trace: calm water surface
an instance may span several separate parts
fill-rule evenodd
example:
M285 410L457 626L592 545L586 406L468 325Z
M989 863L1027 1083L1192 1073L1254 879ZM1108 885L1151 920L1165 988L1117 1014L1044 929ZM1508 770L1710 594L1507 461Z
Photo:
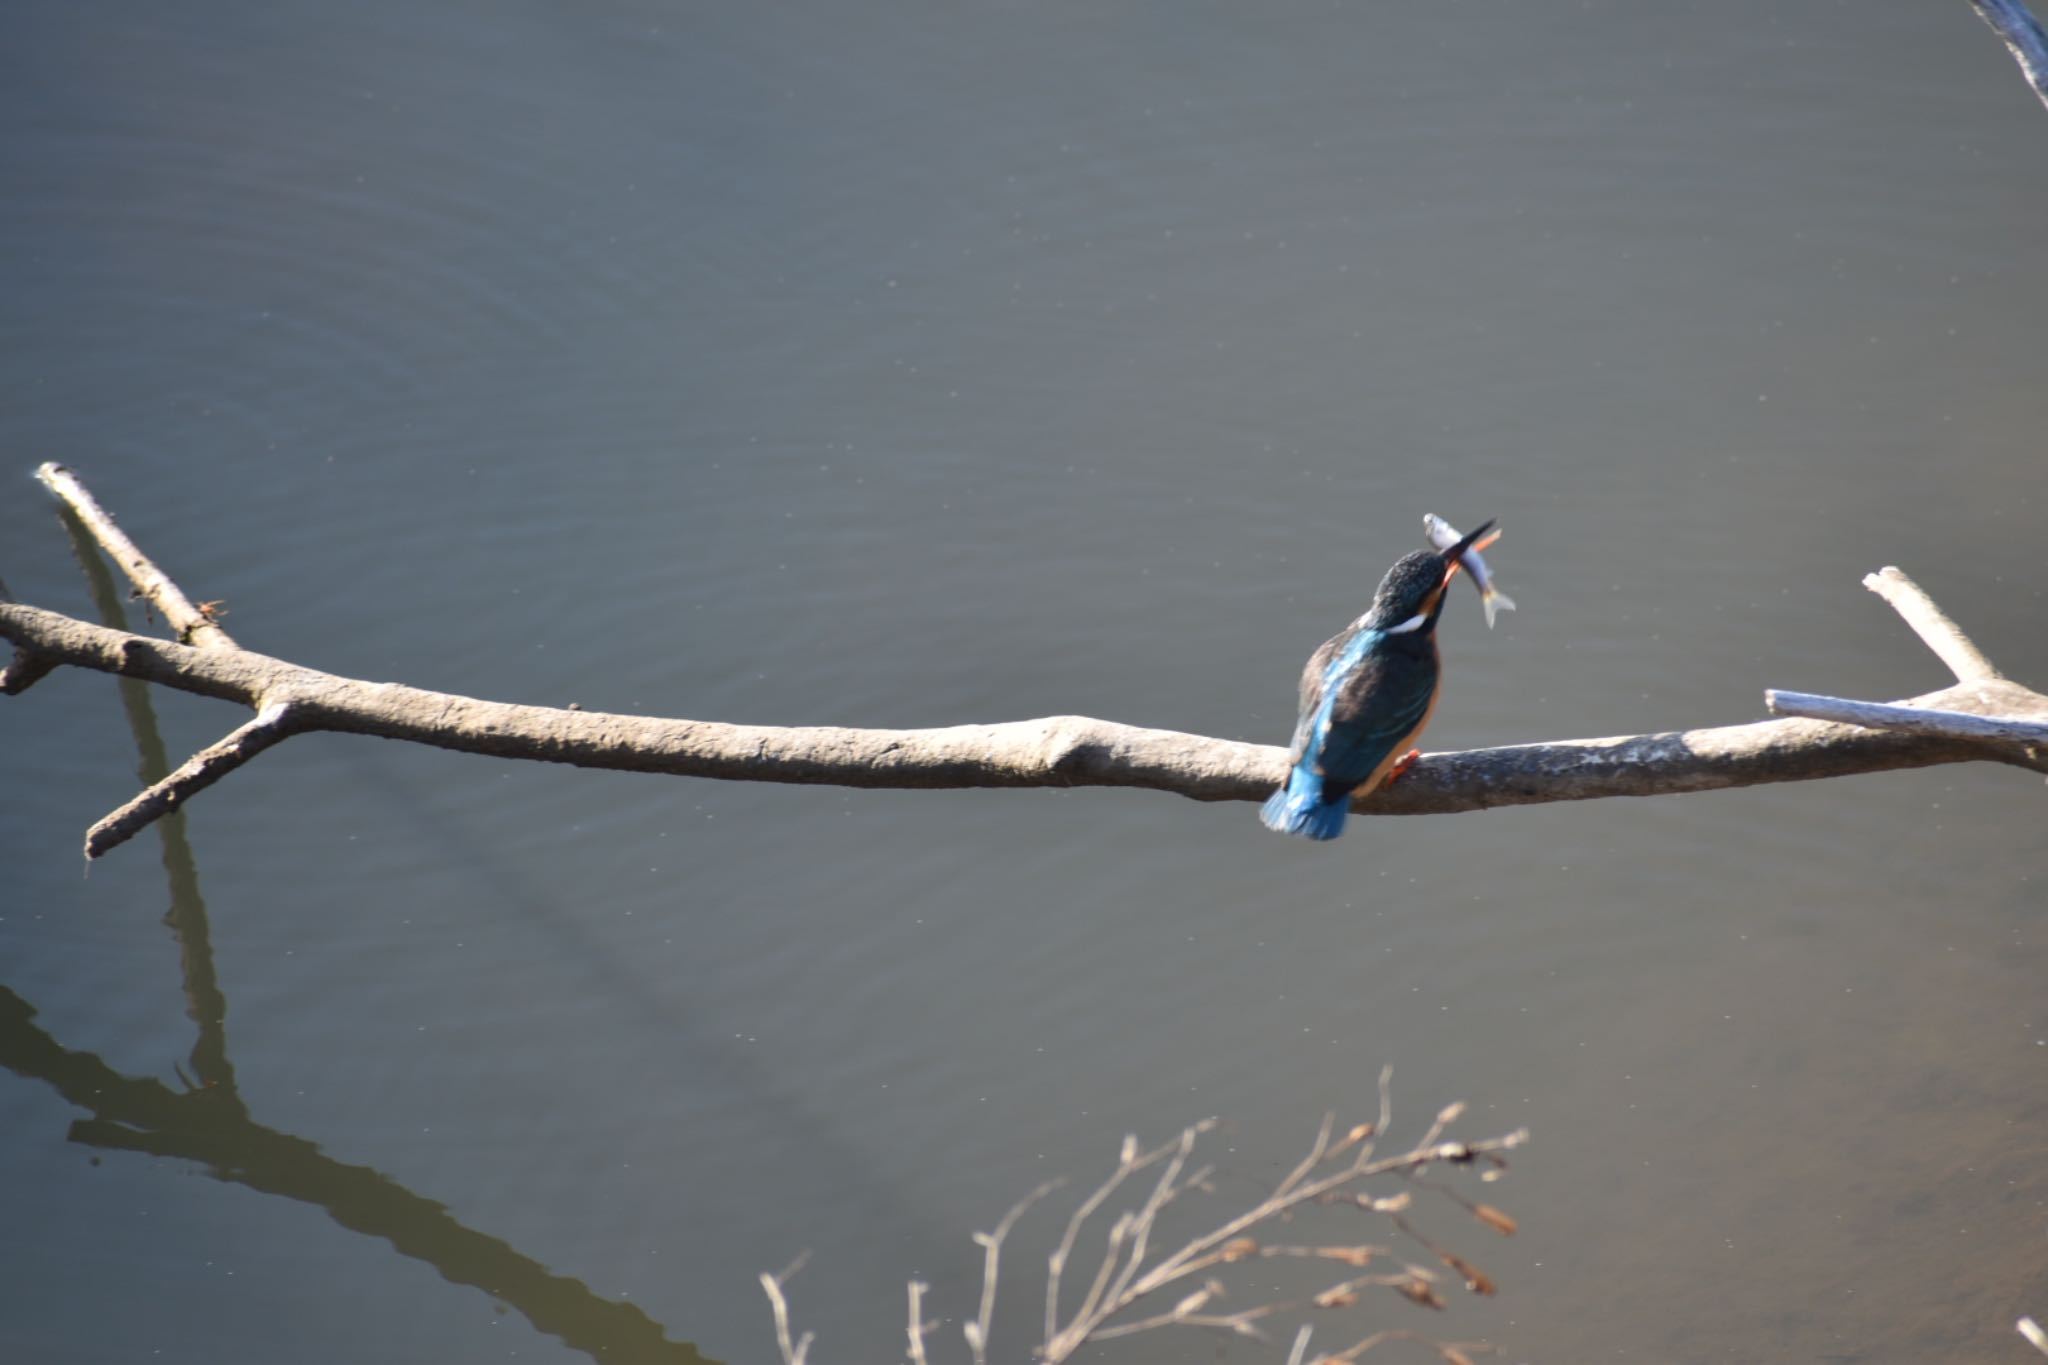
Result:
M1359 608L1427 510L1508 527L1495 567L1524 607L1489 634L1469 594L1451 603L1440 749L1747 720L1769 685L1888 698L1940 685L1939 665L1857 580L1887 562L1915 573L2014 676L2048 680L2041 581L2048 118L1962 3L873 6L22 4L0 49L2 574L22 601L98 612L33 466L70 462L196 597L225 599L245 645L339 672L522 701L749 722L929 725L1067 713L1282 743L1300 659ZM1327 849L1266 834L1250 810L1130 792L854 793L580 773L328 736L285 745L81 878L81 831L136 788L138 727L177 761L241 718L219 705L63 674L0 710L0 1158L6 1165L0 1356L35 1361L765 1360L773 1349L755 1275L812 1252L791 1293L821 1362L897 1359L905 1278L928 1278L940 1315L971 1311L979 1229L1046 1176L1099 1177L1128 1130L1156 1138L1213 1113L1219 1206L1277 1177L1328 1109L1361 1116L1386 1062L1407 1127L1462 1096L1474 1136L1528 1124L1536 1141L1492 1198L1524 1226L1505 1242L1445 1207L1425 1221L1503 1286L1435 1320L1396 1300L1367 1321L1498 1341L1512 1360L2011 1361L2015 1316L2048 1311L2048 1003L2039 779L1986 765L1690 797L1366 823ZM1020 1226L1000 1344L1022 1357L1050 1212ZM1186 1335L1135 1339L1101 1361L1281 1358Z

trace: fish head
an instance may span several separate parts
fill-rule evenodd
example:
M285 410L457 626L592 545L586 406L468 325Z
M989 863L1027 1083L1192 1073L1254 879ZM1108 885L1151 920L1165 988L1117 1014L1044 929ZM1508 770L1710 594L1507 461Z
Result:
M1499 534L1495 529L1495 519L1488 519L1473 530L1456 539L1451 544L1441 546L1437 553L1443 564L1443 580L1446 585L1461 566L1468 552L1475 554L1498 539Z

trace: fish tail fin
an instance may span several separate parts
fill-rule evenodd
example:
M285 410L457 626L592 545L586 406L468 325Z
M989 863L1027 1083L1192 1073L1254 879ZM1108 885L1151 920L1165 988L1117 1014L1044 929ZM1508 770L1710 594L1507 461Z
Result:
M1348 794L1333 801L1325 800L1322 778L1297 766L1290 770L1286 784L1263 804L1260 815L1262 823L1268 828L1321 841L1334 839L1342 833L1349 804Z
M1490 590L1483 594L1483 604L1487 625L1490 630L1494 625L1497 612L1501 610L1516 610L1516 604L1512 598L1496 590Z

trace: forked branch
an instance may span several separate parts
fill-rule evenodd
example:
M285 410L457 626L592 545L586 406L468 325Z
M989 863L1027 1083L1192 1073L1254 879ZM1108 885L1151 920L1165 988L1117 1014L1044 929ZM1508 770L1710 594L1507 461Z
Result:
M40 473L188 644L113 630L31 606L0 601L0 636L18 646L13 662L0 674L0 694L19 692L59 664L116 674L245 705L259 716L94 827L86 852L96 858L281 738L320 730L374 735L492 756L705 778L881 788L1138 786L1207 801L1263 801L1285 774L1282 748L1072 716L916 730L751 726L508 704L326 673L246 650L225 634L212 603L195 604L127 538L68 470L46 465ZM1829 712L1830 721L1802 718L1618 737L1569 740L1428 755L1400 779L1354 805L1363 814L1436 814L1545 802L1680 793L1980 760L2048 771L2048 752L2036 727L2048 724L2048 698L2004 678L1905 575L1891 568L1869 579L1959 675L1957 686L1898 702L1922 714L1910 731L1872 713ZM1941 723L1941 712L1998 722L1992 729ZM1795 694L1777 694L1775 701L1789 711Z

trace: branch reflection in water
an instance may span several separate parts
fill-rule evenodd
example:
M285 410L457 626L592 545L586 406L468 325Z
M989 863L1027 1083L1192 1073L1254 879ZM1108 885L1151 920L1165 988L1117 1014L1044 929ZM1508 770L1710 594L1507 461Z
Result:
M157 822L172 902L164 920L178 944L188 1013L198 1029L183 1092L154 1079L123 1076L94 1053L68 1048L35 1024L32 1003L0 984L0 1067L46 1084L88 1115L69 1124L68 1140L103 1150L139 1152L200 1163L217 1179L318 1207L343 1228L383 1239L403 1255L427 1262L448 1282L482 1290L521 1313L537 1329L597 1358L698 1365L708 1360L636 1306L601 1297L580 1280L556 1274L506 1242L461 1224L440 1204L411 1191L374 1168L337 1161L311 1141L255 1123L237 1089L226 1038L227 1002L216 977L205 905L181 814ZM141 756L141 778L152 783L169 769L146 685L122 680L121 695ZM99 610L110 626L125 628L118 591L83 529L66 517Z

